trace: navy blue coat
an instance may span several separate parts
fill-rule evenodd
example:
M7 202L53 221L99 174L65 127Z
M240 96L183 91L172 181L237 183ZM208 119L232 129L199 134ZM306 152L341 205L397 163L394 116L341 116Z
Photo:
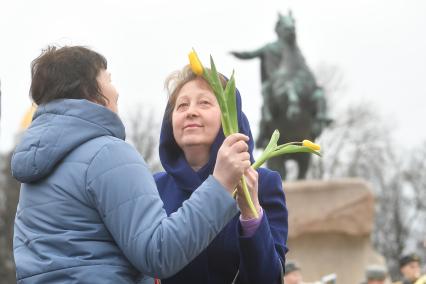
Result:
M281 283L281 273L285 260L287 249L286 245L288 232L288 218L281 178L278 173L261 167L258 171L259 175L259 202L265 212L260 225L252 237L242 237L239 215L233 218L208 247L196 258L180 272L169 278L161 280L166 284L183 284L202 283L227 284L231 283L239 270L236 283ZM169 215L174 212L194 193L196 189L213 171L218 150L224 139L223 131L220 131L211 148L210 158L207 164L197 172L190 167L173 137L172 127L169 119L165 117L162 124L160 143L160 159L166 172L158 173L154 177L166 211ZM241 110L241 98L237 89L237 104L239 131L250 137L249 147L252 154L254 145L248 120Z

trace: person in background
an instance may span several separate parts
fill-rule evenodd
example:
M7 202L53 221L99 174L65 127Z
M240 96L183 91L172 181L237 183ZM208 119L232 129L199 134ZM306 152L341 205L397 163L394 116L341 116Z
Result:
M426 275L421 276L420 257L417 255L413 253L402 256L401 259L400 257L399 264L400 270L402 277L401 281L395 283L408 284L426 284Z
M219 144L216 166L192 196L169 218L165 212L153 178L144 160L134 148L125 142L125 129L117 113L118 92L112 83L106 60L102 55L87 48L78 46L69 46L61 48L50 47L32 62L30 92L32 99L38 106L32 122L16 148L11 161L12 175L22 183L14 228L14 255L18 283L136 283L146 276L168 277L179 271L200 253L239 211L231 194L250 164L247 142L249 138L241 134L232 135Z
M250 169L245 174L251 197L258 214L258 219L251 211L239 189L237 196L237 201L241 213L233 218L209 246L203 252L181 271L171 277L162 279L162 283L169 284L211 283L215 284L228 283L281 283L283 267L287 250L286 244L288 231L287 220L287 212L281 178L278 173L261 167L257 171ZM163 120L160 137L160 159L165 171L155 175L155 180L166 211L171 215L198 191L199 185L204 182L213 171L218 154L218 146L222 144L225 138L221 126L221 111L215 96L208 83L202 77L196 76L187 65L183 70L173 73L166 81L169 93L169 98ZM236 94L238 124L240 132L250 137L249 144L249 153L252 154L254 145L249 123L241 108L241 97L237 89ZM222 77L222 84L226 84L226 79Z
M387 271L385 267L374 265L370 265L372 266L368 266L365 272L365 276L366 280L361 283L366 284L385 284L387 276Z
M287 261L285 267L284 283L287 284L301 284L303 283L303 279L300 266L295 262L293 261Z
M287 261L285 267L285 274L283 279L285 284L336 284L337 282L337 275L333 273L323 276L319 281L311 282L304 282L302 273L301 268L295 261Z

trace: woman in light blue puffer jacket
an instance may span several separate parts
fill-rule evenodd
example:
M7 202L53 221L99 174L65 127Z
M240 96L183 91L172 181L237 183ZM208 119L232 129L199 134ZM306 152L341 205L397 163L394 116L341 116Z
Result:
M12 175L22 183L18 208L15 220L14 249L18 283L134 283L146 276L165 278L174 274L196 257L237 213L237 206L230 194L243 173L250 165L246 136L239 134L231 136L223 143L218 156L215 171L177 212L167 217L153 179L143 159L134 148L125 142L125 128L116 113L118 94L111 82L105 58L96 52L83 47L74 46L58 48L50 47L32 62L31 97L38 106L31 125L24 135L12 158Z

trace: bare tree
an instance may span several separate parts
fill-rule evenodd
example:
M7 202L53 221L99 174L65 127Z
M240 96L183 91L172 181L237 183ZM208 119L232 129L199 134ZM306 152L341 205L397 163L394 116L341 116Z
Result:
M142 105L138 105L133 109L131 110L126 118L126 126L127 137L129 141L145 159L152 172L156 172L162 170L161 164L159 158L158 149L160 133L160 127L155 115L155 109L146 110Z
M19 197L19 192L20 184L11 176L10 165L10 160L12 153L6 155L1 157L2 161L2 167L0 173L2 177L0 184L0 190L4 199L3 208L0 208L0 277L0 283L16 283L15 274L15 268L13 258L13 232L14 220Z
M0 121L1 119L1 107L2 97L1 94L2 96L1 89L1 79L0 82ZM0 131L1 133L1 128Z
M329 108L333 111L334 106L338 104L344 97L345 91L347 87L344 81L344 75L342 70L338 66L322 63L316 67L314 72L317 84L323 88L328 102Z
M397 147L392 138L392 126L377 113L377 108L368 102L351 104L347 106L334 102L335 97L341 99L340 93L342 82L340 72L333 78L334 69L324 66L318 78L325 78L323 82L325 90L331 90L330 105L334 122L330 127L324 130L322 134L317 140L323 147L323 158L314 158L308 174L309 178L328 179L340 177L360 177L371 183L376 200L376 211L375 226L372 236L372 240L375 247L385 258L392 278L396 280L399 276L398 260L402 254L408 252L416 246L424 251L426 225L426 171L426 144L414 150L401 151L401 147Z
M372 236L372 240L375 247L385 258L392 278L397 279L399 275L398 260L402 254L408 252L413 243L422 247L426 230L425 225L426 199L425 194L426 176L425 171L426 151L416 151L411 154L406 152L401 153L392 140L391 127L375 113L370 104L357 104L347 108L331 127L324 131L318 141L324 147L323 158L314 159L308 176L317 179L328 179L342 177L359 177L371 182L376 201L376 209L375 226ZM408 167L404 168L405 163Z
M415 238L415 243L411 250L417 251L426 261L426 170L426 140L422 144L412 149L406 162L404 168L404 180L409 191L408 194L414 196L413 201L410 205L412 216L411 218L412 222L412 234Z
M317 141L323 146L323 159L314 159L312 165L310 173L310 178L325 179L340 177L364 177L370 180L380 176L383 171L382 165L391 159L388 149L390 148L390 128L381 122L378 116L368 104L360 103L348 107L337 116L333 124L323 132Z

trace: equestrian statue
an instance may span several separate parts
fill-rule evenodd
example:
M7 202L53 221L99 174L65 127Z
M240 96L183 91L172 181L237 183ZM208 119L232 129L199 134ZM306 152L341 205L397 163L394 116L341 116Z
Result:
M296 36L295 21L290 10L287 16L279 14L275 29L278 39L254 51L242 52L230 52L239 59L247 59L260 58L263 103L261 111L261 118L256 146L260 148L266 147L274 130L278 129L281 134L279 144L307 139L314 141L321 133L324 128L331 123L332 119L328 118L324 90L317 84L313 74L307 65L297 43ZM304 179L308 169L311 155L307 153L298 153L289 155L283 155L269 160L267 166L279 172L284 179L286 175L285 161L291 159L296 161L298 165L298 179Z

